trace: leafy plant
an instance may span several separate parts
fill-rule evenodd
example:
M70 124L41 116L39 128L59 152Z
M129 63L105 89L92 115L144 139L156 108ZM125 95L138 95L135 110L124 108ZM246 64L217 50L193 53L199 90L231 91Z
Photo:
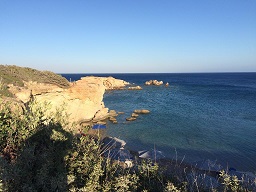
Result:
M169 191L173 192L184 191L201 191L201 188L187 187L186 174L183 179L177 179L176 172L166 174L160 165L151 161L136 162L133 168L127 168L121 163L102 156L102 149L100 139L87 134L78 136L72 133L72 126L67 121L65 113L63 113L65 106L61 106L55 113L47 113L51 107L48 103L41 104L34 101L28 105L21 107L13 107L13 103L8 103L1 101L0 104L0 191L105 191ZM250 188L245 188L236 176L231 176L223 171L220 175L220 180L223 184L223 188L213 189L208 189L211 191L250 191Z
M233 192L240 191L245 191L245 189L243 189L237 177L238 176L231 176L227 174L223 169L220 173L220 178L222 182L222 183L224 186L224 191L229 191Z

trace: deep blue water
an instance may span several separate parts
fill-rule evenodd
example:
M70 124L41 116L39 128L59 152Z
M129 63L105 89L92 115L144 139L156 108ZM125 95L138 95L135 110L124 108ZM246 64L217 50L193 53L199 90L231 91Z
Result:
M238 170L256 172L256 73L204 73L200 74L94 74L98 76L112 76L142 86L143 90L138 91L130 90L120 90L107 92L104 96L105 107L126 113L117 117L118 124L108 124L107 133L111 136L119 137L127 142L127 147L133 150L141 150L154 148L154 146L159 150L163 151L166 157L182 159L186 162L190 163L207 159L214 160L226 167L234 167ZM124 118L129 117L133 110L142 108L149 109L152 113L145 115L140 115L136 121L132 122L126 122ZM170 83L169 87L162 86L158 87L152 86L144 86L144 82L151 79L155 79ZM62 74L68 79L76 80L87 74Z

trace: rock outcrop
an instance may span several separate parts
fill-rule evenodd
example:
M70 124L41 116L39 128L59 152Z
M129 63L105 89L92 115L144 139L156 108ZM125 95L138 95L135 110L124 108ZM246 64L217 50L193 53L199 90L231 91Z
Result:
M32 82L25 82L26 86L22 87L11 86L10 90L16 97L19 100L25 103L29 101L32 95L35 100L41 103L46 102L50 103L52 110L56 110L56 108L60 108L62 104L69 117L70 122L85 122L93 120L98 121L108 117L108 108L105 107L103 101L103 96L106 90L121 89L129 83L122 80L116 79L112 77L101 77L87 76L89 77L84 77L77 81L71 84L70 88L65 89L57 86L48 84Z
M137 113L133 113L132 112L131 117L133 117L137 118L139 115Z
M108 114L109 118L109 122L110 121L115 124L118 123L116 117L117 115L118 117L118 115L115 110L110 110Z
M142 90L142 87L140 86L136 86L132 87L128 87L128 90Z
M130 117L126 118L126 121L135 121L139 115L140 114L146 114L150 113L150 111L145 109L141 109L137 110L134 110L134 111L131 115Z
M106 90L111 90L122 89L127 85L129 85L129 83L123 80L112 78L114 77L101 77L103 82L104 87L105 85ZM96 78L98 78L97 76Z
M145 85L154 85L159 86L163 84L163 81L153 80L149 80L151 81L147 81L146 80Z
M126 118L126 121L135 121L137 119L134 117L130 117Z
M134 113L139 114L146 114L150 113L150 111L145 109L142 109L138 110L134 110Z

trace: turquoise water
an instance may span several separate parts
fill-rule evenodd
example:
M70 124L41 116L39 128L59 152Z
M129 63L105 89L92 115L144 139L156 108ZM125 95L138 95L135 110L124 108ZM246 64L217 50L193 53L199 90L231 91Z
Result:
M256 172L256 77L256 73L222 73L216 74L111 74L111 76L122 79L143 87L143 90L120 90L107 92L104 96L105 107L126 113L117 117L119 124L114 124L108 123L107 133L111 136L118 137L125 140L129 149L136 150L142 150L156 148L164 153L166 157L176 159L184 159L185 162L191 163L207 159L214 160L226 167L234 167L239 170ZM125 121L125 117L129 117L133 110L143 108L151 110L151 114L140 115L136 121L130 122ZM161 80L171 83L169 87L162 86L158 87L152 86L144 86L144 82L151 79ZM109 76L109 74L101 75L100 76Z

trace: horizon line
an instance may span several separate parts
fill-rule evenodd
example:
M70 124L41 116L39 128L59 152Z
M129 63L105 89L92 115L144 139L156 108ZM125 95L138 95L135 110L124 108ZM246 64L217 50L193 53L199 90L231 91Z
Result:
M229 73L256 73L256 71L251 72L250 70L250 72L244 71L240 72L109 72L111 73L105 72L87 72L89 73L83 72L77 72L79 73L73 72L56 72L56 74L204 74L202 73L207 74L213 74L213 73L215 74L220 73L218 74Z

